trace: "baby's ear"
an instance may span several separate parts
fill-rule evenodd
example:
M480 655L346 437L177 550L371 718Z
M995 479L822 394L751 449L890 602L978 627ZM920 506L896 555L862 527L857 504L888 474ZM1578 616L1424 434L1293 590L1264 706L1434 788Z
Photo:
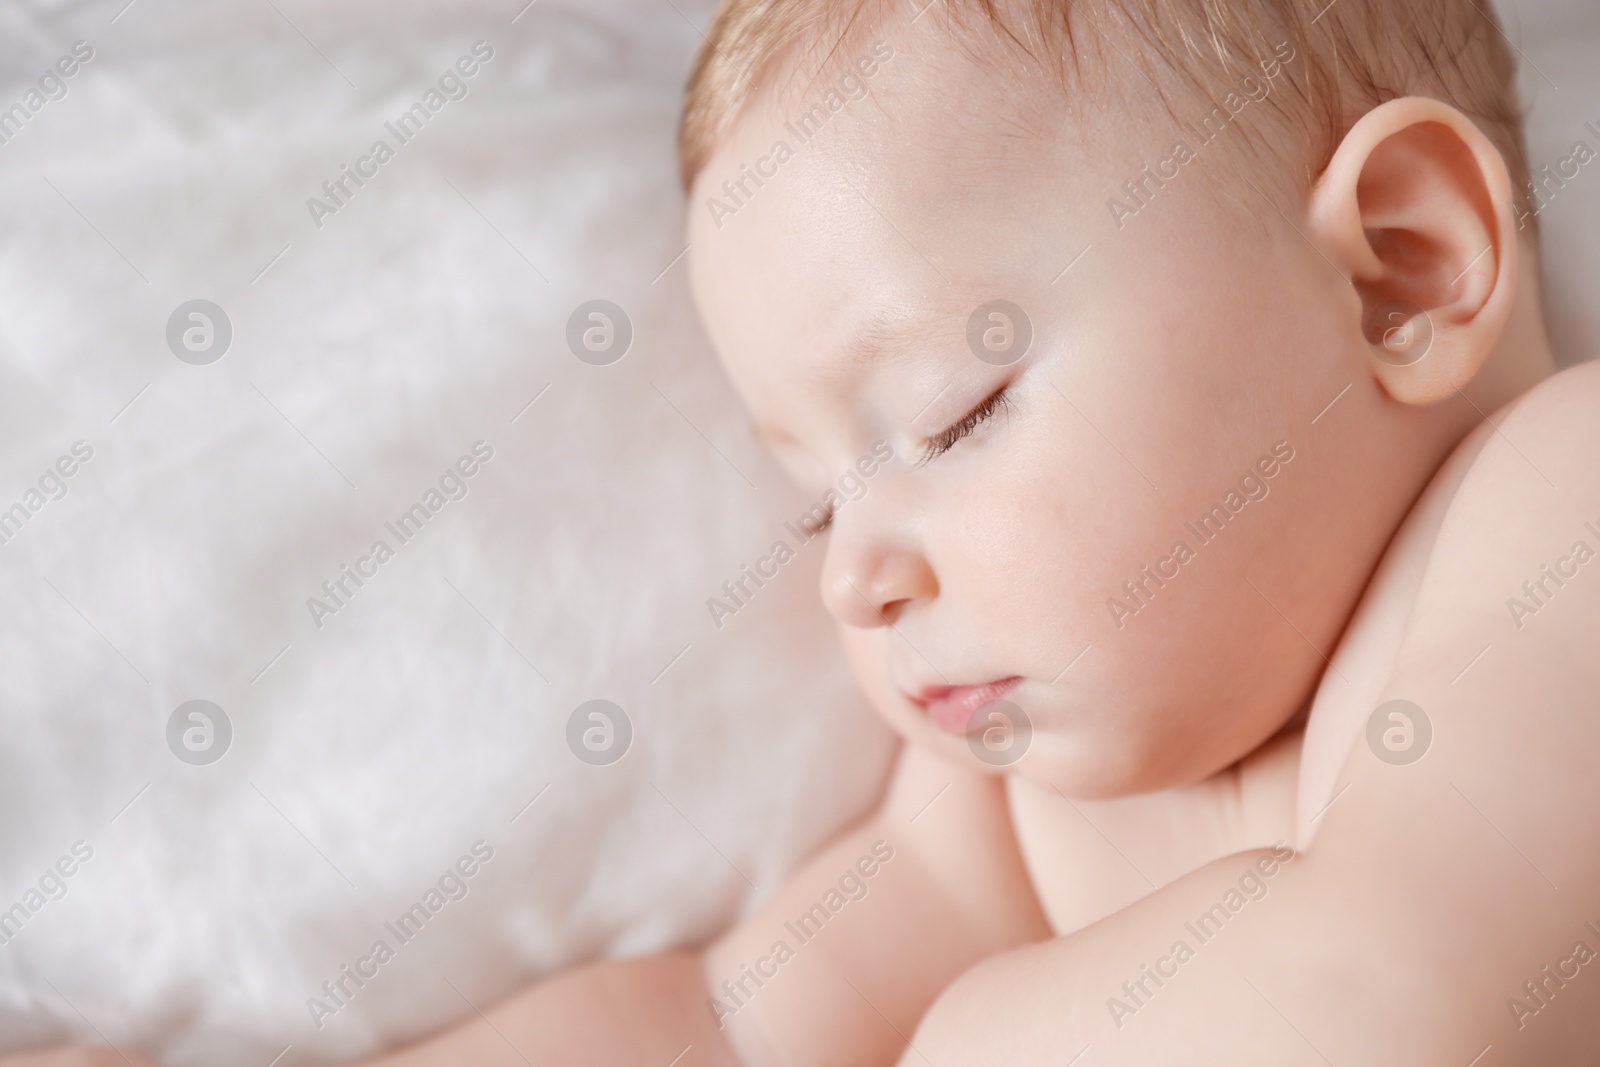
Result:
M1500 339L1515 298L1518 251L1508 172L1499 151L1471 121L1452 107L1431 98L1407 97L1386 102L1363 116L1346 135L1310 194L1309 219L1314 237L1351 282L1360 301L1361 321L1353 324L1369 345L1371 370L1390 396L1406 404L1429 404L1450 396L1475 376Z

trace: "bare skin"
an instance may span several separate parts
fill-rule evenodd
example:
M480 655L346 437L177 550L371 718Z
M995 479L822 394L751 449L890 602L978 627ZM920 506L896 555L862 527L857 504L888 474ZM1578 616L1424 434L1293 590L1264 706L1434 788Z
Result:
M1553 373L1529 246L1516 231L1505 164L1469 119L1437 101L1401 97L1363 115L1321 174L1277 205L1225 167L1186 173L1122 226L1107 219L1104 197L1156 145L1109 119L1053 140L992 133L1005 92L928 21L900 35L871 92L727 219L703 210L724 178L768 151L793 102L777 92L756 102L718 148L691 196L691 278L708 331L759 426L797 478L821 489L882 438L899 457L833 519L822 591L865 692L907 742L880 810L824 848L758 911L700 951L584 967L532 987L487 1014L370 1066L630 1063L644 1065L1318 1064L1568 1064L1600 1043L1600 964L1574 949L1600 950L1600 782L1589 770L1600 747L1600 561L1577 560L1573 545L1600 541L1600 367ZM997 769L929 717L921 691L1015 678L1007 697L1030 715L1033 739L1021 757ZM1122 590L1281 441L1294 450L1232 522L1138 604ZM1027 309L1036 341L1025 359L1000 367L974 358L964 334L971 310L999 295ZM1397 698L1425 711L1433 738L1415 763L1387 762L1366 735L1373 710ZM1408 363L1372 336L1373 311L1402 300L1426 310L1433 337L1424 357ZM917 463L928 442L1005 386L1007 402L936 458ZM857 343L876 317L875 352Z

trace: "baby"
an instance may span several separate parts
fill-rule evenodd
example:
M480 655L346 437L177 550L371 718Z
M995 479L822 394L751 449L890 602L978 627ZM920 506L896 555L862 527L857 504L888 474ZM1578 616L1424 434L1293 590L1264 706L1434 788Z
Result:
M795 478L819 493L871 456L870 491L833 514L821 590L863 689L906 742L881 808L826 847L755 913L699 952L591 966L540 985L462 1030L387 1061L395 1064L916 1065L1306 1064L1504 1067L1592 1062L1600 1037L1600 499L1600 366L1556 372L1539 309L1535 223L1507 41L1481 0L866 0L726 0L690 81L681 138L694 295L714 343L760 432Z
M991 1065L1306 1064L1505 1067L1589 1062L1600 1045L1600 629L1600 367L1556 371L1540 315L1535 218L1506 41L1483 0L865 0L726 0L692 76L682 130L693 290L710 334L763 437L799 481L822 489L871 455L870 490L832 515L822 590L862 687L906 742L882 806L822 850L751 916L699 951L593 965L545 981L456 1030L382 1060L385 1065Z

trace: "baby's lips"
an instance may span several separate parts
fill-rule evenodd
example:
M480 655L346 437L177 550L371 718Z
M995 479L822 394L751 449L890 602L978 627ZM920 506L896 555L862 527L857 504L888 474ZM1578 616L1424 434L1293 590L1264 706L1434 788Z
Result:
M1022 680L1018 675L1006 678L975 685L949 685L927 686L909 698L923 709L932 723L941 730L958 736L967 734L974 711L1009 694Z

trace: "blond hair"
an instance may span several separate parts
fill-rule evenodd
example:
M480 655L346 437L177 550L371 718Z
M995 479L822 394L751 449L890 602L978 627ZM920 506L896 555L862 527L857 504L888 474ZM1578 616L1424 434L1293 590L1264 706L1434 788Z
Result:
M989 26L989 39L1003 41L1035 59L1060 56L1059 72L1083 79L1081 45L1109 45L1129 60L1129 44L1142 64L1153 59L1214 103L1285 43L1293 49L1292 93L1274 93L1274 106L1306 133L1295 164L1308 180L1321 172L1347 130L1368 110L1389 99L1410 95L1431 96L1455 107L1474 120L1504 156L1523 217L1531 188L1511 48L1494 14L1475 0L1122 0L933 0L956 33ZM887 0L723 0L711 22L689 79L679 132L681 178L687 190L753 95L754 87L781 61L809 55L814 67L841 53L846 38L881 21L888 9ZM1154 71L1144 70L1170 113L1175 105Z

